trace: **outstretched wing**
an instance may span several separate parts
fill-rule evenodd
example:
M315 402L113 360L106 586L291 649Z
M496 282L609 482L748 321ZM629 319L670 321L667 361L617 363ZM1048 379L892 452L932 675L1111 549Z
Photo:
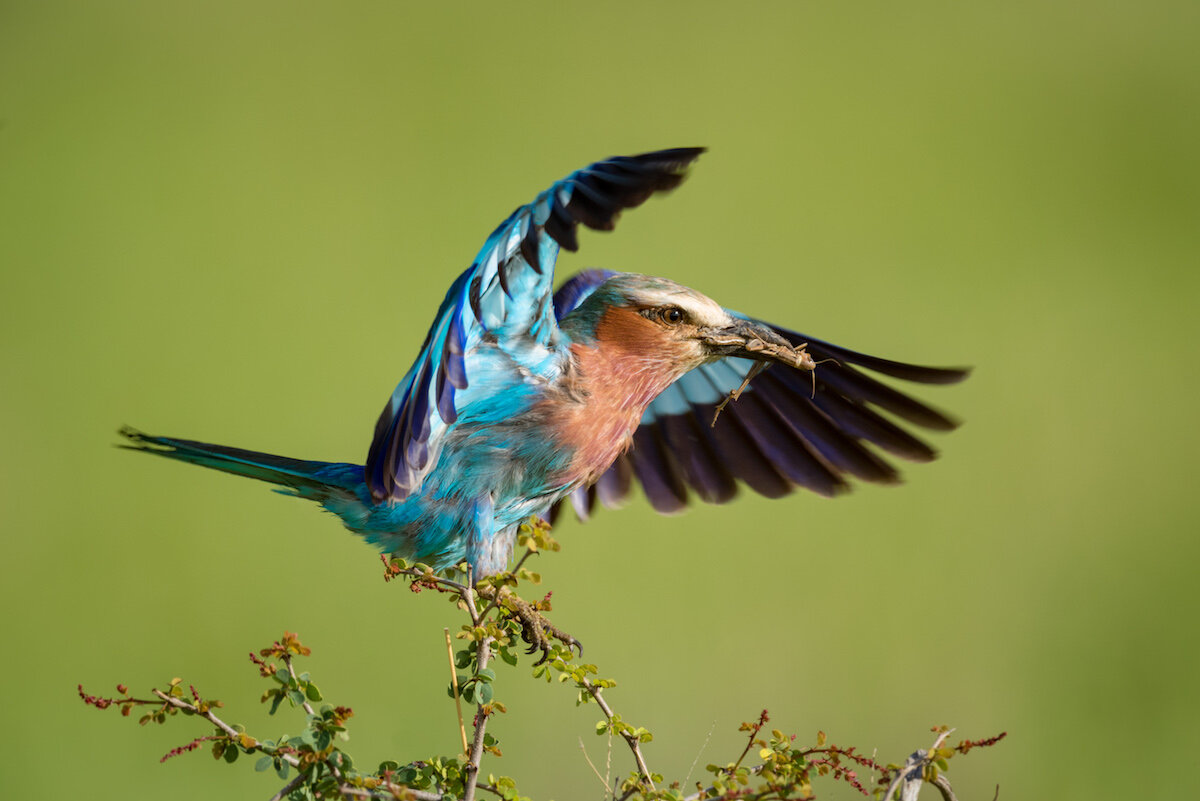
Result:
M366 480L375 501L402 500L417 490L436 460L443 434L469 400L459 396L472 382L467 358L485 337L526 370L544 372L556 354L559 328L551 303L554 264L560 247L576 251L578 223L597 230L612 230L621 211L640 205L654 193L674 188L684 179L687 166L703 152L703 148L679 148L600 161L576 172L542 192L533 202L515 210L488 238L472 265L452 283L416 360L398 386L379 418L366 462Z
M735 497L740 482L766 497L780 497L801 486L828 497L849 489L848 476L882 484L898 482L898 471L867 444L889 454L916 461L932 461L937 452L891 418L928 430L951 430L958 424L941 412L885 384L863 370L921 384L950 384L966 378L967 370L910 365L860 353L777 326L769 326L793 344L808 343L808 351L819 364L814 375L777 364L755 377L737 401L727 404L713 425L717 406L741 383L755 362L729 357L691 370L650 404L633 439L633 446L591 487L578 489L570 498L579 517L587 519L598 499L608 507L619 505L630 493L635 478L656 510L668 514L682 510L692 493L707 503L724 503ZM608 276L592 270L570 279L555 296L560 315L566 314Z

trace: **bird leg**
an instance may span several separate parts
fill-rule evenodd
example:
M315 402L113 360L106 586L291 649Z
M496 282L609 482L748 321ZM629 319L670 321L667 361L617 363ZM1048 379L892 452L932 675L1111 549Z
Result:
M526 652L530 654L540 650L542 656L534 665L539 665L547 661L552 652L552 639L557 640L571 649L576 649L582 657L582 645L577 639L554 626L541 612L550 610L549 595L541 601L530 602L521 598L506 587L498 588L486 585L477 589L479 595L495 605L507 617L520 625L522 640L530 646Z
M770 366L769 362L757 361L753 365L739 386L735 389L730 391L726 397L716 407L710 427L714 427L719 416L724 409L731 401L736 402L742 393L748 386L751 380Z
M747 340L744 346L745 350L789 364L796 368L811 371L813 380L813 394L815 398L815 368L819 364L833 359L827 359L817 363L807 351L807 342L795 347L755 338ZM715 409L713 419L710 427L714 427L720 414L730 402L736 402L754 378L770 366L770 362L761 360L755 362L739 386L728 394Z

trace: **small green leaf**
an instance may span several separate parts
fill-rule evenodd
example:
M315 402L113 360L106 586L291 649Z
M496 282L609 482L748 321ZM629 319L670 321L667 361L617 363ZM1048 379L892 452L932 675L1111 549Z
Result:
M232 764L237 760L240 753L239 749L234 744L230 744L225 748L224 755L224 760L228 763Z
M601 735L605 734L608 730L609 723L605 720L601 720L596 724L595 729L597 735Z
M309 683L305 690L306 697L311 701L322 701L322 696L319 690L315 684Z
M254 768L256 772L264 772L272 766L274 758L268 755L269 756L264 756L257 760Z
M495 678L495 672L487 667L483 669L479 670L476 676L480 681L487 682L492 682Z

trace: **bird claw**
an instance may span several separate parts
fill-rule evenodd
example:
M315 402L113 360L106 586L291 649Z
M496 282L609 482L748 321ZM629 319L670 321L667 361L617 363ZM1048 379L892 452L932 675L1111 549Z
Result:
M554 639L565 645L573 652L577 651L582 658L583 649L580 641L556 627L544 616L538 606L519 597L506 588L497 589L490 586L480 588L480 595L502 611L505 617L516 622L520 627L522 640L530 646L525 652L531 654L540 651L542 656L534 665L540 665L548 661L555 648ZM544 608L549 608L548 603Z
M583 650L582 644L575 638L556 627L532 604L511 594L508 599L511 611L521 626L521 639L530 646L525 652L530 655L541 650L541 656L534 666L544 664L551 655L554 647L553 639L563 643L570 650L577 651L581 658Z

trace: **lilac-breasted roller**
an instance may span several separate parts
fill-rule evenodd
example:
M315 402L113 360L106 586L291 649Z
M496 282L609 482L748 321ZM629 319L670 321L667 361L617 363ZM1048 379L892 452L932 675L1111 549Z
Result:
M511 214L488 238L472 265L452 283L415 361L392 395L378 420L365 465L302 460L123 429L132 448L281 485L287 493L316 501L380 549L442 569L467 560L477 579L506 569L519 525L533 515L553 516L567 497L586 519L598 498L607 507L621 503L637 479L655 510L666 513L681 510L692 493L710 504L730 501L743 483L764 496L779 497L800 486L829 497L848 489L847 477L893 484L898 472L874 450L917 461L932 460L934 451L891 418L928 429L949 430L956 424L946 415L872 378L859 368L908 381L930 384L959 382L967 371L911 365L868 356L727 310L700 293L663 278L595 270L576 274L553 293L554 264L560 248L576 251L578 226L611 231L621 211L678 186L702 148L678 148L597 162L566 177ZM748 375L753 380L714 422L717 407ZM783 363L760 373L768 361Z

